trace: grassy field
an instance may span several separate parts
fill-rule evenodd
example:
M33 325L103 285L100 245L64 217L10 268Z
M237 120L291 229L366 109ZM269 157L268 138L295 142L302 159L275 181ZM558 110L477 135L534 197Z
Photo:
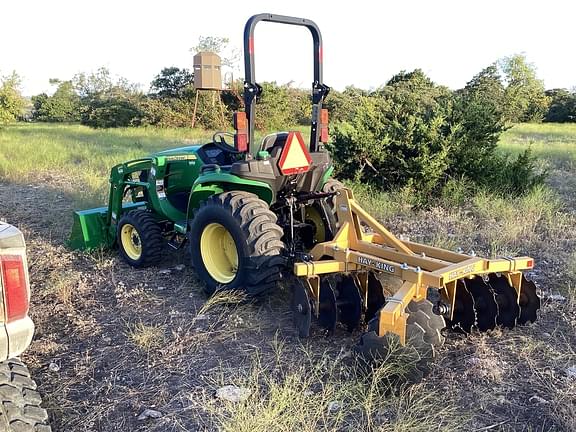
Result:
M517 154L524 150L529 145L536 156L552 164L557 167L562 167L568 169L573 169L576 165L576 124L545 124L523 124L517 125L505 132L502 136L500 142L500 148L505 152L513 154Z
M368 377L357 369L350 349L360 335L339 329L330 338L317 328L308 340L299 340L292 327L286 287L261 302L248 301L240 294L223 293L207 300L192 269L187 254L168 252L160 268L133 270L120 261L114 252L81 253L67 250L63 244L70 228L72 209L105 202L109 168L116 163L157 150L208 139L211 133L192 130L124 129L96 131L78 125L18 124L0 130L0 200L3 206L2 217L22 228L28 243L33 302L31 313L38 329L35 340L24 359L29 364L45 398L55 431L303 431L567 431L576 430L576 381L566 371L576 363L576 125L518 125L503 134L500 151L517 153L530 145L550 175L546 186L522 197L511 198L467 189L459 199L445 197L426 210L415 210L402 192L380 193L353 184L358 200L398 235L452 249L459 247L488 255L531 255L537 260L531 276L543 290L543 304L539 320L533 325L465 337L451 333L424 381L410 387L397 380L413 367L411 361L396 355ZM240 404L214 398L217 388L232 384L246 388L251 394ZM162 412L161 419L136 420L146 407Z

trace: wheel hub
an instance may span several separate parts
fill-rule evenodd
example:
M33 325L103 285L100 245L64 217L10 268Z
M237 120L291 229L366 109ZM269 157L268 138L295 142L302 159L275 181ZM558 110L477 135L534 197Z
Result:
M126 253L131 260L137 261L141 257L142 253L142 246L140 236L138 232L135 227L131 224L128 223L122 226L121 235L121 240L123 248Z
M220 283L226 284L231 282L236 276L239 263L237 247L229 231L222 225L218 223L211 223L205 227L202 233L200 243L201 253L204 265L210 276Z

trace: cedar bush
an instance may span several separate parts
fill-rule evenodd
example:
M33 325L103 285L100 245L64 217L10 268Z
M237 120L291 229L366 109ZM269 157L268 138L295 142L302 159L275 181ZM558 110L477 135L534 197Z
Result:
M503 92L495 67L489 67L473 79L463 90L456 92L435 84L420 70L396 75L383 87L367 95L360 96L353 117L336 124L333 129L333 140L330 146L338 176L373 185L383 190L403 188L412 192L417 202L424 203L436 196L440 196L449 180L458 178L492 190L510 193L523 193L542 183L545 175L537 172L533 155L528 150L515 160L497 153L498 137L506 129L499 102Z

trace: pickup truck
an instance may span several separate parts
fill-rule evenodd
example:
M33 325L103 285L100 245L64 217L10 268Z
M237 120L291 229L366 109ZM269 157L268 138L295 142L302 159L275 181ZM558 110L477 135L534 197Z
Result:
M34 323L28 315L30 299L30 290L25 241L22 233L12 225L0 221L0 412L0 432L51 432L47 412L41 405L41 397L26 365L18 358L30 345L34 332Z

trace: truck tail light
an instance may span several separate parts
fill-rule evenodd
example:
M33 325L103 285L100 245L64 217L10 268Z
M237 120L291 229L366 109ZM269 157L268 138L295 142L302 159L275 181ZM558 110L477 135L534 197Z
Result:
M4 291L6 314L6 320L7 322L19 319L26 316L29 308L29 295L24 260L21 255L2 255L0 257L2 284Z

